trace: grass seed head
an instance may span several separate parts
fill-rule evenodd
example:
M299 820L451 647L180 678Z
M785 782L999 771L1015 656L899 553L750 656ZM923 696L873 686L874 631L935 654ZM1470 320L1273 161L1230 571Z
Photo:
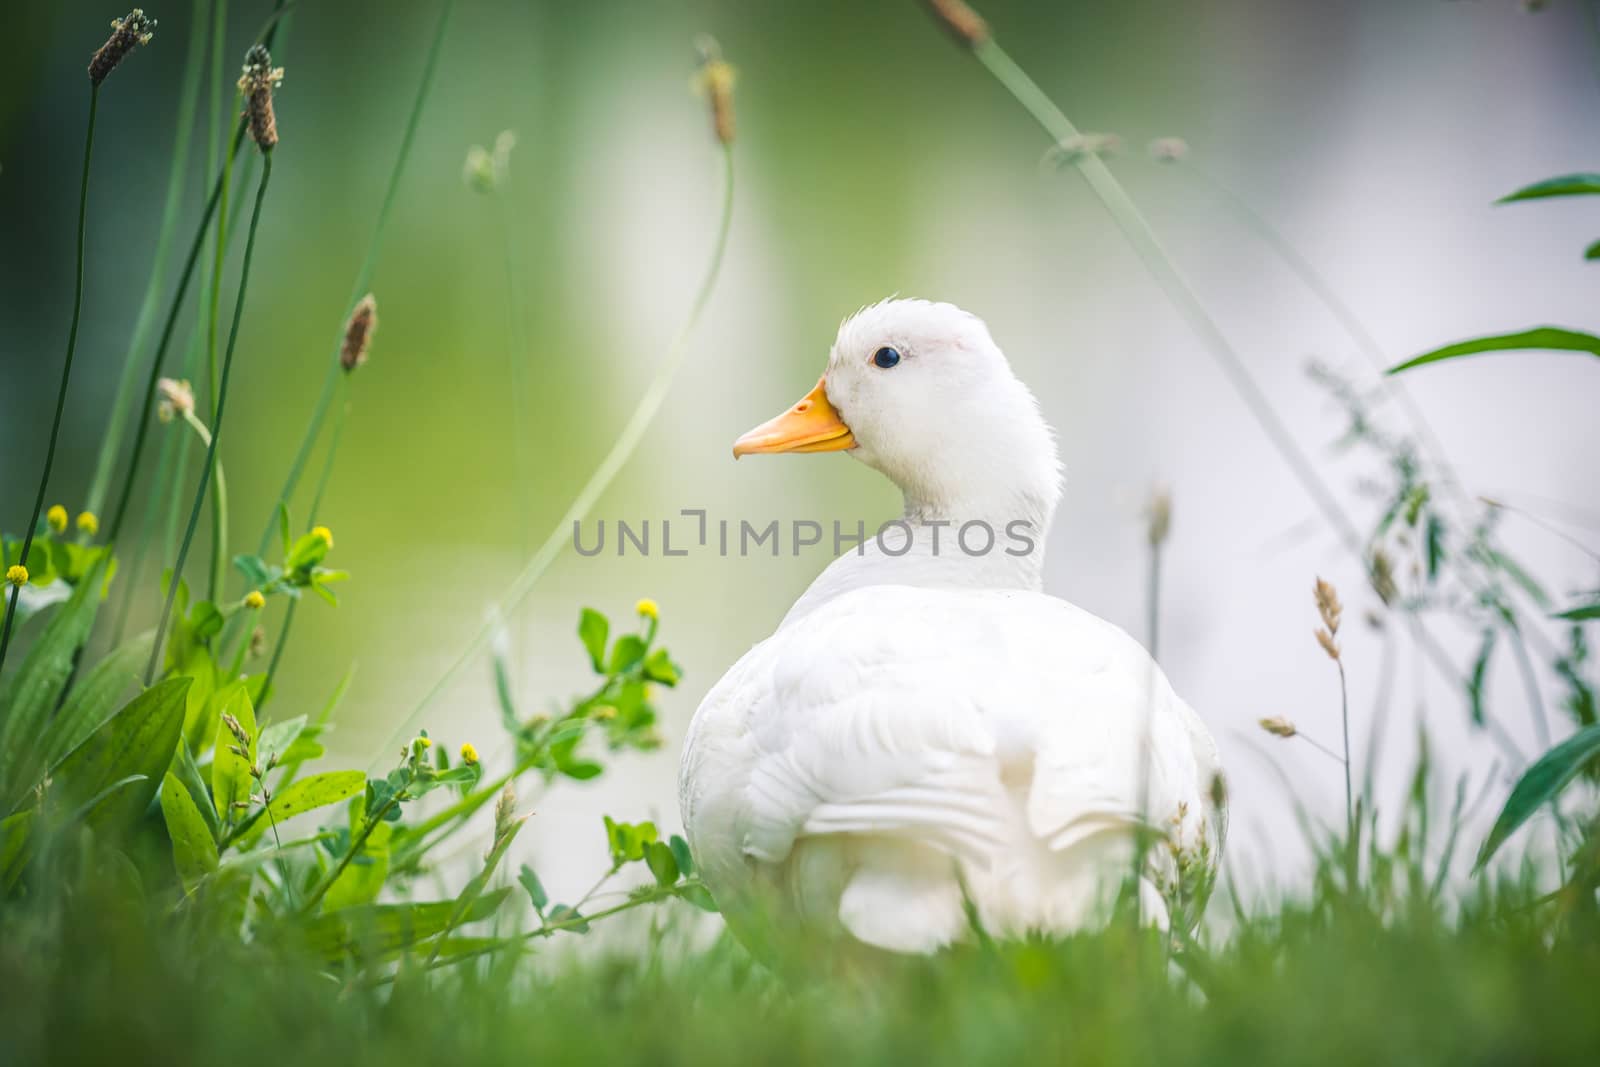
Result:
M1296 727L1289 719L1279 716L1259 719L1259 726L1265 731L1274 736L1285 739L1294 737L1298 732Z
M494 811L495 831L494 838L497 843L511 829L515 818L516 793L513 784L508 781L498 796Z
M264 627L257 626L251 631L248 647L248 656L252 659L259 659L265 654L267 645L267 637Z
M345 372L349 373L366 362L371 342L378 324L374 294L369 293L357 304L347 323L340 352L340 364Z
M1386 606L1391 605L1400 592L1394 578L1392 561L1383 550L1379 549L1373 552L1370 563L1369 579L1374 590Z
M111 21L112 33L105 43L95 52L88 67L88 73L93 85L100 86L109 75L136 47L150 42L157 24L155 20L146 16L141 8L135 8L127 16Z
M736 70L722 58L720 44L711 35L703 34L696 38L696 48L699 53L701 65L696 78L696 86L710 101L714 133L721 144L730 145L734 139L736 128L733 100L733 89L736 79Z
M985 42L990 36L986 22L974 9L962 0L925 0L926 5L935 18L961 43L975 47Z
M248 119L250 134L262 152L269 153L276 147L278 140L273 102L273 91L283 82L284 68L272 68L270 52L264 45L256 44L248 50L238 88L246 97L245 115Z
M1147 534L1149 544L1153 547L1158 547L1164 543L1170 533L1172 510L1171 494L1165 486L1157 486L1152 492L1146 508Z
M170 422L175 417L186 416L193 412L195 405L195 397L190 383L186 380L176 380L169 378L160 378L157 385L159 397L157 415L162 422Z

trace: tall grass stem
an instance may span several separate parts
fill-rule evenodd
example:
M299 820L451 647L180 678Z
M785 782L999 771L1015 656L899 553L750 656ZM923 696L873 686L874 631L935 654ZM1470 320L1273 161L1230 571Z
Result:
M340 322L340 344L343 339L344 324L357 303L369 290L387 226L414 143L423 110L430 94L455 0L444 0L405 128L402 140L379 211L374 231ZM257 555L264 555L270 543L279 506L287 505L298 484L331 404L338 375L342 372L336 344L334 358L330 360L319 396L284 483L271 507L257 547Z
M221 440L228 384L244 305L262 205L272 172L272 155L263 154L262 167L242 260L238 293L220 375L216 407L211 428L211 440L176 561L173 568L144 681L147 687L153 680L162 656L165 637L184 566L215 465L216 453Z
M92 84L84 146L76 240L75 288L69 333L45 459L31 516L25 530L19 563L26 565L44 504L50 474L53 466L62 418L70 381L81 317L84 275L87 202L100 84ZM3 668L13 630L20 586L12 586L3 625L0 629L0 672Z

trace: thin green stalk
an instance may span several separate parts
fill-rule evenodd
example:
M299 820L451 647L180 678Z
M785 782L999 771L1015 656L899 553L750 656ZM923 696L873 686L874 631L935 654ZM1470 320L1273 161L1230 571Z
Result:
M213 423L220 404L220 383L218 373L217 335L220 307L220 296L225 267L227 243L227 205L236 153L229 153L224 162L217 227L214 239L213 281L208 317L206 344L209 390ZM226 546L226 502L222 492L212 493L211 526L211 564L208 576L206 599L214 602L220 594L224 582L227 553ZM216 445L207 450L211 476L215 481L221 460Z
M90 170L100 84L92 84L82 166L76 246L75 287L72 316L52 424L32 515L26 527L19 562L25 566L31 549L43 506L56 449L73 363L80 322L83 290L87 204ZM12 633L21 585L14 585L12 589L0 635L0 670L2 672Z
M709 300L721 268L731 225L734 196L734 168L731 147L724 145L724 189L721 212L711 258L686 320L670 343L649 384L612 447L499 602L498 618L510 618L569 540L574 523L582 521L632 455L656 415L687 354L688 342ZM462 674L474 656L489 643L497 626L494 616L473 635L464 651L420 700L382 749L387 753L400 737L408 735L437 698Z
M131 410L129 401L139 362L155 322L163 280L184 197L190 146L205 60L207 0L193 0L191 17L192 25L185 62L169 176L155 252L142 301L124 360L87 497L86 510L100 515ZM141 420L149 413L146 407L137 412Z
M359 300L368 291L401 180L407 165L423 110L430 93L447 27L456 0L444 0L396 160L391 172L374 231L340 324L340 341L342 345L344 323ZM258 545L257 554L264 555L270 543L279 507L287 504L299 482L332 400L336 378L341 371L336 344L334 358L330 361L318 399L283 486L271 508Z
M349 848L332 870L319 881L301 907L300 914L310 914L356 856L384 817L399 801L397 795L389 798L374 812L367 817L360 832L352 841Z
M158 342L139 407L140 415L123 484L108 532L108 540L115 543L128 513L139 470L139 465L148 435L149 417L152 410L162 367L188 287L192 279L211 222L223 197L224 176L219 175L209 198L189 251ZM236 130L231 151L236 154L245 135L246 125L242 120Z
M144 681L147 687L152 682L161 659L165 636L184 566L215 465L216 451L221 440L228 384L246 293L263 200L272 172L272 155L265 153L243 254L239 286L228 340L222 366L215 413L211 430L212 436L185 532L173 570L173 578L169 585Z
M1363 540L1331 491L1271 405L1259 384L1201 303L1195 291L1163 247L1150 226L1103 161L1092 152L1081 153L1075 165L1170 300L1191 327L1297 479L1349 551L1367 571L1371 565L1364 555ZM1078 129L992 38L986 36L971 46L973 55L1059 145L1079 137ZM1460 671L1415 614L1407 614L1408 627L1429 662L1451 683L1459 682ZM1494 722L1489 724L1492 736L1510 755L1521 758L1514 743Z

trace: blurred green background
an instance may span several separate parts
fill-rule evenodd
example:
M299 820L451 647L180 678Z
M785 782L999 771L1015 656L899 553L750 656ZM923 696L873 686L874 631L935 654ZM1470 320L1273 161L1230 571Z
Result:
M355 572L338 610L305 604L282 676L280 712L319 705L351 661L360 667L332 745L369 759L460 650L613 440L684 314L709 251L723 179L705 105L690 92L696 33L713 33L738 71L737 203L728 266L664 411L594 517L638 521L705 507L713 519L882 521L899 506L890 486L842 456L731 462L730 442L813 384L841 316L892 293L951 300L984 317L1059 431L1069 488L1050 546L1049 587L1143 636L1142 500L1156 481L1172 486L1177 510L1164 612L1163 664L1218 736L1235 777L1240 846L1264 851L1290 817L1238 732L1263 714L1334 724L1338 710L1310 635L1312 574L1342 579L1347 602L1362 605L1359 571L1325 534L1301 535L1313 509L1076 176L1039 165L1049 141L914 2L460 2L373 284L381 321L370 363L354 379L352 415L325 509L312 518L336 532L334 562ZM1124 148L1114 163L1308 449L1324 456L1341 418L1303 373L1309 357L1365 373L1347 338L1207 188L1143 155L1150 137L1185 136L1202 165L1276 223L1328 277L1397 359L1450 339L1548 321L1594 329L1594 271L1579 255L1600 224L1585 204L1490 209L1496 195L1554 173L1592 168L1600 131L1593 29L1583 4L1370 2L983 3L996 35L1084 129L1118 133ZM280 50L279 147L237 359L224 448L236 549L254 544L333 353L436 17L436 4L300 0ZM32 502L70 308L76 180L88 88L83 68L117 10L83 0L9 4L0 89L0 526L19 532ZM617 783L569 789L540 806L545 841L609 808L676 821L675 754L698 697L745 648L766 636L828 556L619 558L563 556L512 623L525 711L586 684L573 628L581 605L626 616L639 595L660 601L666 640L689 674L666 700L666 754L627 760ZM91 207L83 335L49 501L79 507L148 272L166 179L191 3L151 3L158 35L111 77L103 93ZM1413 387L1469 484L1594 520L1594 376L1570 356L1441 367ZM497 754L487 666L480 664L424 720L434 735ZM1418 672L1393 740L1403 754L1422 715L1460 764L1483 758L1456 694L1431 692ZM464 155L506 128L518 134L504 204L463 184ZM1593 561L1536 531L1508 533L1565 590L1593 580ZM228 54L240 58L272 4L232 2ZM200 131L173 260L179 260L203 201ZM1356 693L1373 691L1377 636L1351 653ZM1288 751L1302 773L1338 805L1336 770ZM1362 469L1347 462L1329 471L1359 511ZM526 372L525 423L514 421L511 360ZM527 324L526 350L510 343L508 298ZM508 228L521 272L510 292L503 258ZM519 432L533 461L524 479L514 456ZM157 610L149 569L141 614Z

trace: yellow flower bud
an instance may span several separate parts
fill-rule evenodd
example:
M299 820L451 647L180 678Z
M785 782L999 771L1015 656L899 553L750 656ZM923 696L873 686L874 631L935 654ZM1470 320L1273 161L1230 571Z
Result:
M77 529L86 536L93 537L98 531L99 525L97 516L93 512L85 511L78 515L76 522Z
M265 605L265 598L262 592L258 590L252 590L244 597L244 605L248 608L254 610L259 610Z
M431 747L433 743L431 739L425 736L419 736L415 741L416 746L422 749L426 749Z
M614 706L608 705L601 705L594 708L592 714L593 718L600 721L608 721L616 718L618 711Z
M647 598L642 598L635 604L635 610L640 616L654 620L659 619L659 609L657 603L653 599Z
M465 764L472 765L476 765L479 761L479 756L475 747L470 742L463 743L460 749L460 755Z
M26 567L19 564L10 566L6 573L6 582L15 587L19 587L27 583L29 579L29 573Z
M46 514L48 524L52 531L58 535L66 531L68 524L68 513L62 505L58 504L50 507Z
M334 543L332 534L328 527L319 525L313 528L311 532L313 536L320 539L331 549Z

